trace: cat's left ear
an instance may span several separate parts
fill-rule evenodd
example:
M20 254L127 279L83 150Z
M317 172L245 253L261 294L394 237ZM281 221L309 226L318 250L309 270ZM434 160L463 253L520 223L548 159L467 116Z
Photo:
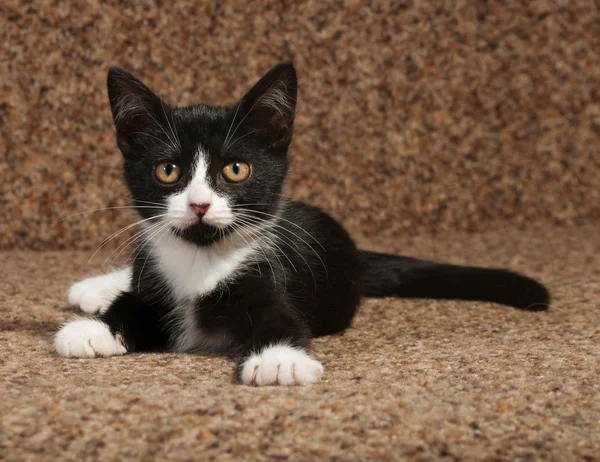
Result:
M147 141L148 137L162 138L172 126L168 116L171 112L171 108L164 102L150 89L130 73L120 68L114 67L109 70L107 82L109 100L117 133L117 143L124 155L128 155L136 144Z
M241 129L237 132L251 134L271 150L287 149L292 139L297 93L297 78L295 68L291 62L284 62L274 67L266 74L253 87L240 101L234 110L237 114L236 118L241 121ZM233 125L234 129L237 122L234 121Z

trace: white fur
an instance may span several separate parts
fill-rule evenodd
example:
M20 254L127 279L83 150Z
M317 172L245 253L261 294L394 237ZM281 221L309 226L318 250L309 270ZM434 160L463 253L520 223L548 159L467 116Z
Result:
M258 103L262 105L278 111L283 118L293 116L294 108L294 103L287 92L286 84L280 80L278 80L262 95L258 101Z
M196 223L198 219L191 209L189 204L210 204L210 207L204 216L203 221L208 224L220 228L225 228L233 222L233 214L227 198L215 192L208 183L207 178L207 164L204 158L204 153L199 149L196 164L194 170L194 174L192 179L183 191L170 197L167 202L169 218L173 225L182 228L182 229L192 224Z
M281 344L264 348L261 353L253 355L243 363L241 376L243 384L255 386L278 385L301 385L319 382L324 370L322 364L309 356L302 350Z
M103 275L85 279L71 286L68 295L68 302L72 305L79 306L82 311L91 314L103 314L119 294L130 289L132 273L131 266L124 269Z
M122 120L128 118L128 116L136 114L143 111L145 107L141 104L141 100L138 98L127 97L123 97L114 103L115 120L115 124L119 125Z
M113 336L106 324L98 320L90 319L80 319L66 324L57 332L54 341L54 345L57 352L60 356L66 357L89 358L100 356L124 355L127 351L121 340L120 336Z
M173 294L179 300L195 298L213 291L220 284L226 281L240 270L246 267L246 262L255 262L250 257L255 251L255 246L250 246L232 236L210 246L200 247L186 242L170 233L161 237L152 238L160 242L151 250L158 264L157 269L167 280Z

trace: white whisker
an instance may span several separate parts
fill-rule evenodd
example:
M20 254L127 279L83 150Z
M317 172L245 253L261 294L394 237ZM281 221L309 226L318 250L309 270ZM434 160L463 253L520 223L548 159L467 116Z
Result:
M286 236L276 229L271 228L269 231L282 239L284 244L285 244L299 256L303 261L311 274L314 283L315 291L317 288L317 283L316 278L312 269L310 265L304 256L290 237ZM243 216L247 220L252 219L256 222L261 222L261 220L256 218L257 217ZM327 270L322 260L321 261L328 281L328 275ZM305 242L304 242L317 256L320 259L319 255L317 255L314 249ZM285 228L281 228L283 229L289 231Z
M157 206L113 206L115 207L110 207L95 209L84 211L69 215L58 220L56 223L60 223L62 221L69 219L73 217L90 213L93 213L101 211L117 210L124 209L134 210L141 208L157 209ZM166 208L163 204L161 208Z
M178 136L176 130L174 130L175 123L173 118L173 126L172 126L168 116L163 102L160 98L161 107L166 120L172 135L173 135L174 140L175 138L180 151L181 149L181 144Z
M167 233L170 227L170 223L166 222L163 227L159 228L159 230L151 236L146 239L146 243L150 241L155 237L159 236L154 245L148 253L145 259L138 278L138 293L140 290L141 278L147 262L153 251L160 241L165 234L165 230ZM138 253L134 259L139 255L139 251ZM160 236L159 235L162 232Z
M325 251L325 247L314 237L303 228L295 223L280 216L261 211L248 209L231 207L244 212L256 213L264 215L283 221L292 225L304 232L306 234Z
M227 146L227 145L229 138L230 133L237 116L239 109L241 106L242 101L240 101L237 106L236 109L236 111L233 118L227 133L226 137L224 141L224 145Z
M119 257L123 251L127 246L129 244L148 234L162 225L162 221L157 223L154 223L147 227L143 228L118 246L105 261L105 264L114 254L114 253L118 251L117 255L113 258L110 264L112 266ZM139 244L129 253L127 260L130 260L133 253L139 248Z
M179 151L177 144L175 141L166 130L156 119L148 110L144 104L142 104L141 105L147 114L163 132L169 141L173 146L175 153ZM141 104L141 97L140 99L138 96L138 100L139 99ZM161 103L162 105L162 100Z
M96 251L92 255L88 261L87 264L91 261L96 254L112 240L124 232L140 224L156 219L160 218L168 214L162 214L137 221L124 227L120 229L103 240L98 247Z

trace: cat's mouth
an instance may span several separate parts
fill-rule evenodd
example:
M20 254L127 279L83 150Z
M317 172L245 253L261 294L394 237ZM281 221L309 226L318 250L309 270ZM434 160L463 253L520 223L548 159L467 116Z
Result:
M219 227L207 222L204 220L196 220L195 222L188 224L184 227L172 226L171 230L174 235L188 242L198 245L207 246L219 241L230 234L231 230L227 227Z

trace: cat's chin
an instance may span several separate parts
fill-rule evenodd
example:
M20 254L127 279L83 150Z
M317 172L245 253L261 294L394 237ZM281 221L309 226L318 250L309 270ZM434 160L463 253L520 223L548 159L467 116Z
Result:
M227 228L220 228L204 223L201 223L192 225L182 229L173 227L171 230L175 236L189 243L199 246L209 246L220 241L225 237L230 234L230 230Z

